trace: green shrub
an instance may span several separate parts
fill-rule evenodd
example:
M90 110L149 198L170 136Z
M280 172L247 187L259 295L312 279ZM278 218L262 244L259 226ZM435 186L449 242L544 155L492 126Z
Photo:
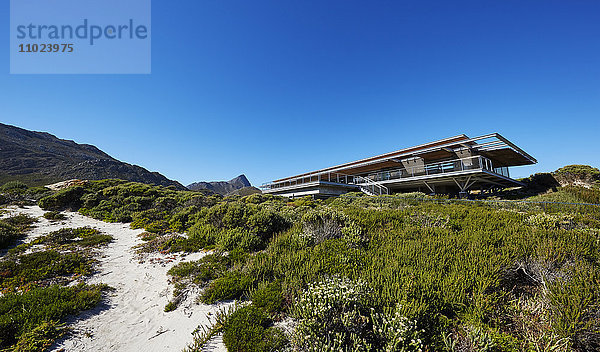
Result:
M202 303L211 304L219 301L237 298L241 297L250 287L253 282L252 278L239 272L227 272L226 274L212 281L202 294L201 299Z
M582 176L590 176L600 180L600 169L592 167L588 165L569 165L558 169L553 173L558 174L570 174Z
M189 230L187 234L188 238L181 242L174 245L173 250L176 251L190 251L190 252L213 246L216 244L219 233L218 229L211 225L198 222L193 225Z
M242 228L233 228L231 229L225 230L220 233L219 239L218 243L221 248L225 250L232 250L238 248L249 251L257 250L263 247L265 243L261 237L254 233L246 229Z
M12 289L45 279L55 278L61 276L77 274L84 275L89 273L91 269L90 259L86 258L78 253L62 253L52 250L36 252L19 256L17 260L10 260L0 261L0 288L7 289Z
M26 332L20 336L18 341L14 347L13 352L31 352L38 351L40 352L47 351L50 346L60 337L64 335L66 331L64 324L61 324L57 321L45 321L31 330Z
M43 209L48 210L58 210L69 209L76 210L80 208L82 204L81 197L85 194L85 189L81 186L74 186L59 191L51 195L46 196L42 198L38 201L38 205Z
M11 181L4 184L0 189L0 204L28 205L33 205L37 200L51 192L50 190L44 187L28 187L25 183L18 181Z
M24 293L8 293L0 297L0 348L6 348L15 344L20 336L30 337L32 335L27 333L46 322L60 320L71 314L75 314L83 310L89 309L97 305L101 299L101 292L106 286L90 286L82 284L72 287L61 287L56 285L45 288L36 288ZM44 331L37 330L38 335Z
M262 209L248 217L247 223L252 231L260 236L263 241L267 241L275 234L285 230L292 225L281 215L271 210L266 209Z
M416 325L416 321L410 320L406 317L402 315L402 306L398 304L393 308L386 308L381 312L377 312L371 308L371 319L373 338L372 344L376 350L393 351L422 351L424 342L420 340L425 330L419 330Z
M24 214L20 214L18 215L14 215L4 219L0 219L0 249L5 249L13 245L20 239L25 236L26 232L30 227L30 225L37 221L36 219Z
M326 208L306 212L302 217L303 231L304 235L312 239L317 243L321 242L327 239L334 239L342 237L342 228L344 227L346 218L342 212Z
M369 312L365 305L367 292L364 283L356 283L349 280L333 277L318 283L310 284L308 288L300 297L293 309L293 316L299 321L294 331L292 342L295 349L310 351L334 350L368 351L370 347L369 332L371 328L369 318Z
M260 308L264 310L270 314L274 314L282 311L284 299L281 284L278 282L263 282L252 292L251 292L250 296L253 305Z
M6 249L12 245L20 238L24 235L19 229L4 222L0 220L0 249Z
M329 351L333 350L360 351L380 350L389 351L421 351L424 346L420 338L423 331L418 330L415 322L402 315L401 306L397 305L395 309L387 309L380 313L368 306L368 300L369 288L363 283L336 277L332 277L311 285L301 295L293 309L293 316L299 320L292 337L293 347L298 350L315 351Z
M580 265L571 269L566 280L558 280L549 285L550 295L551 319L554 331L562 337L567 338L574 349L584 351L600 350L600 270L591 273Z
M545 229L570 229L574 228L574 218L572 215L564 214L553 214L539 213L528 216L526 221L531 225L539 227Z
M532 197L527 200L533 201L550 202L573 203L581 203L600 204L600 190L596 189L590 189L579 186L565 186L557 189L556 191ZM554 208L553 204L547 204L546 208ZM561 211L565 208L563 207L555 207Z
M102 234L96 229L88 227L83 227L81 228L65 228L52 232L46 236L42 236L33 241L34 244L44 244L50 246L70 246L91 247L109 243L113 241L113 236Z
M166 305L164 309L164 312L170 312L176 309L177 308L177 304L175 302L171 301L169 301Z
M49 220L59 221L60 220L65 220L66 218L67 217L63 214L57 211L52 211L44 213L43 217Z
M265 202L272 201L275 197L275 196L268 194L256 193L246 196L244 196L241 200L246 203L253 204L260 204Z
M28 189L28 186L24 183L20 181L10 181L3 184L0 188L0 192L13 191L17 190L22 191Z
M228 351L235 352L252 352L275 351L281 349L286 343L286 339L282 331L269 326L271 322L267 315L259 308L251 305L236 309L228 319L227 319L223 328L223 341Z
M25 214L17 214L19 215L14 215L7 218L2 219L1 221L5 223L16 227L21 230L28 230L33 223L37 222L37 219Z
M218 253L216 254L209 254L196 261L180 263L174 266L168 271L168 275L173 276L176 280L186 278L195 284L202 286L209 282L211 280L222 276L228 268L230 261L228 257Z
M296 207L302 207L313 208L317 206L317 201L315 201L312 197L308 196L300 198L299 198L292 201L291 204L292 205Z

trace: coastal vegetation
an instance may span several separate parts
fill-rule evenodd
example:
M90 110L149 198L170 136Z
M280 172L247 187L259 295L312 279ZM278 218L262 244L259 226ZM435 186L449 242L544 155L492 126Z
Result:
M17 243L18 240L22 239L30 228L32 224L36 222L37 220L33 218L26 215L16 215L0 219L0 250L5 249Z
M233 300L239 302L217 313L211 326L199 326L187 351L200 351L203 344L220 332L229 351L270 351L275 350L324 351L587 351L600 349L600 207L591 205L551 204L546 202L577 203L599 203L600 190L594 185L564 185L527 199L541 203L498 201L470 201L435 198L416 193L371 197L353 193L323 201L306 198L293 200L259 194L226 197L116 180L89 181L88 183L48 194L37 203L47 211L73 210L103 221L130 222L132 227L145 229L139 252L210 252L199 260L179 263L168 272L176 290L165 311L177 310L183 296L199 291L198 302L211 303ZM31 244L56 248L83 248L86 238L93 244L109 241L83 231L80 236L66 230ZM86 275L85 258L71 257L57 275ZM34 329L55 332L47 325L61 318L53 316L43 323L12 334L7 341L34 336ZM46 276L18 276L16 269L12 277L34 277L39 284ZM22 286L9 284L17 296ZM17 262L29 260L25 251ZM42 285L33 291L52 288ZM100 288L86 287L89 293Z
M64 228L39 237L32 241L16 245L18 241L12 241L9 249L0 261L0 349L10 351L44 351L57 339L69 331L63 321L68 316L94 307L102 300L103 294L109 287L102 285L88 285L83 282L83 278L93 273L95 261L93 253L89 249L110 242L112 237L90 228ZM23 238L28 228L36 219L23 215L17 215L0 220L0 226L11 226L18 235L17 239Z

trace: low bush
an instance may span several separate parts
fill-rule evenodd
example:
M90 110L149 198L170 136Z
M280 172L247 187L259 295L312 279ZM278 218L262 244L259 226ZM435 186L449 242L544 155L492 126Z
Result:
M49 321L44 321L33 329L22 334L14 347L15 348L11 351L18 352L46 351L55 341L66 333L66 329L64 325L54 320Z
M368 241L360 226L355 223L342 212L336 209L328 208L320 208L322 209L308 211L302 216L303 236L317 244L326 240L344 238L352 247L360 247L365 245Z
M187 239L174 243L171 249L173 251L181 251L192 252L204 249L210 249L214 247L217 241L217 237L219 234L219 230L211 225L200 223L196 223L187 231Z
M5 223L16 227L20 229L21 230L28 230L33 223L37 222L37 219L25 214L17 214L19 215L14 215L7 218L2 219L1 221Z
M165 305L164 312L170 312L176 309L177 307L177 303L170 301Z
M26 232L30 227L30 225L37 221L36 219L26 215L20 214L21 215L16 215L6 218L0 220L0 249L5 249L13 245L20 239L25 236Z
M585 184L589 187L600 187L600 169L592 167L588 165L569 165L559 169L552 173L555 178L562 184Z
M166 234L157 235L153 238L140 244L133 247L137 253L141 255L145 253L153 253L158 252L165 253L169 251L172 247L179 243L183 242L185 239L184 237L178 234L174 233Z
M66 216L63 214L57 211L52 211L44 213L43 217L49 220L57 221L66 219Z
M321 282L310 284L306 291L300 296L293 309L293 315L298 321L292 340L294 348L298 350L315 351L347 350L352 351L367 351L371 348L369 338L371 329L369 317L370 312L366 307L367 292L364 283L353 282L347 279L332 277Z
M3 184L0 188L0 192L5 192L18 190L21 191L28 189L28 186L24 183L20 181L10 181Z
M61 320L67 316L93 307L100 302L105 286L81 284L73 287L61 287L56 285L45 288L35 288L25 293L8 293L0 297L0 348L7 348L16 344L20 336L29 339L36 335L46 339L52 336L52 328L47 326L41 328L34 332L36 328L53 321ZM44 330L50 333L46 334Z
M248 251L254 251L264 247L265 243L263 239L257 234L243 228L232 228L220 232L218 242L219 247L224 250L232 250L238 248Z
M19 229L4 222L0 220L0 249L5 249L16 243L16 241L24 235Z
M211 304L219 301L239 298L249 289L253 282L252 278L239 272L233 271L232 272L228 272L224 275L212 281L204 291L201 296L201 301L207 304Z
M43 244L51 247L55 247L59 246L68 247L78 246L83 247L91 247L109 243L114 240L112 236L100 233L99 230L88 227L83 227L81 228L65 228L52 232L46 236L42 236L33 241L33 244Z
M600 204L600 191L579 186L567 186L559 188L554 192L547 193L531 197L527 200L535 201L548 202L573 203L579 203Z
M78 253L62 253L52 250L47 250L18 256L17 258L0 261L0 288L7 290L14 290L42 280L51 279L55 279L60 276L76 275L87 275L91 270L91 260Z
M273 327L269 327L271 321L265 313L259 308L252 305L248 305L235 310L227 320L223 328L223 341L228 351L235 352L253 352L276 351L284 347L287 341L282 331Z
M394 309L385 309L380 313L376 312L368 303L369 290L365 283L352 281L344 278L332 277L319 282L310 284L299 298L293 309L293 315L298 321L292 337L292 344L295 350L310 351L332 351L336 350L353 351L421 351L424 347L420 337L423 331L417 330L416 323L403 316L399 305Z
M0 204L9 204L21 206L26 205L33 205L41 198L53 192L49 189L44 187L27 187L24 183L17 181L11 181L0 187Z
M43 209L48 210L62 210L67 209L76 210L81 207L82 203L81 197L85 194L85 189L81 186L74 186L59 191L53 194L46 196L42 198L38 201L38 205Z
M281 285L279 282L262 282L256 289L251 292L250 296L253 305L262 309L271 315L282 311L283 308L284 298Z
M564 337L568 338L573 348L583 351L600 351L600 270L590 271L580 265L570 269L566 280L557 280L549 285L551 313L551 321L555 332Z
M185 279L190 282L202 287L211 280L215 279L223 275L227 270L230 264L230 259L226 256L219 253L214 254L209 254L196 261L180 263L174 266L168 271L168 275L172 276L176 282Z

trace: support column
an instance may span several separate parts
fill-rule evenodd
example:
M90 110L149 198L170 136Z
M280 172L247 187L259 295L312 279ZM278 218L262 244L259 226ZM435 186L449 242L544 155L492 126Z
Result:
M428 189L433 193L435 194L435 185L431 185L431 186L425 181L423 181L423 182Z

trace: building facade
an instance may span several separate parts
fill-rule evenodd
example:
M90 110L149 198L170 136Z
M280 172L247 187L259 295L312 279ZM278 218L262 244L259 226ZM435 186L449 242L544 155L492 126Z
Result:
M465 134L436 141L319 170L272 181L261 186L263 193L285 196L293 198L307 196L318 198L325 198L351 192L360 191L369 195L378 195L402 192L419 191L431 194L441 193L463 196L474 190L485 192L509 187L522 186L520 182L511 178L509 168L516 166L537 164L534 158L498 133L493 133L469 139Z

